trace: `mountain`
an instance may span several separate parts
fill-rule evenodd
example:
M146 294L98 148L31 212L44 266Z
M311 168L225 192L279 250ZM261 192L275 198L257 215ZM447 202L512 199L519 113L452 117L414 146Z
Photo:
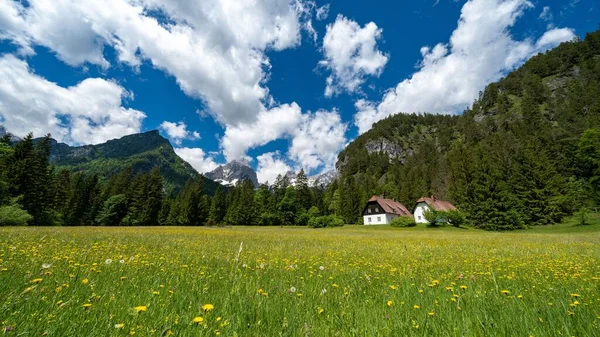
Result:
M205 177L206 177L219 183L226 186L235 186L237 182L245 179L249 179L254 185L257 189L259 186L257 175L255 171L249 166L239 161L234 160L230 162L225 165L221 165L211 172L205 173Z
M59 169L66 169L74 171L84 171L91 174L97 174L102 178L108 178L126 168L132 167L134 173L149 171L158 166L164 179L167 193L177 192L182 188L188 179L200 176L189 164L177 156L168 140L162 137L156 129L148 132L130 135L101 144L80 146L74 147L52 140L52 146L50 158L51 163ZM208 194L213 194L219 184L209 179L205 179L204 189Z
M338 176L338 172L334 169L326 171L320 174L309 177L309 184L310 186L321 187L326 187L330 185Z
M336 170L332 169L319 174L307 177L309 187L319 187L324 188L328 186L336 179L338 175ZM292 186L295 186L296 184L297 173L290 170L285 175L289 181Z
M10 135L10 140L12 143L20 141L20 138L17 137L13 135L6 131L5 127L1 125L0 126L0 138L6 136L6 135Z
M371 129L354 140L339 154L336 167L340 175L341 198L355 190L364 201L373 195L384 194L397 199L410 208L419 197L434 195L453 202L468 215L470 222L481 228L501 230L560 222L563 217L581 208L600 204L600 48L600 30L587 35L585 39L564 43L552 50L534 57L499 81L488 85L471 107L459 116L429 114L399 113L375 123Z

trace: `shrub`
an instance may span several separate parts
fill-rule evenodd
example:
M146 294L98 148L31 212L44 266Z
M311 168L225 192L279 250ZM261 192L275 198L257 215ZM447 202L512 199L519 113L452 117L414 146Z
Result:
M435 227L440 226L444 221L440 218L439 214L440 213L436 211L431 209L429 209L425 211L423 215L425 219L429 222L428 226Z
M17 203L0 207L0 226L24 226L34 218L19 206Z
M589 213L590 213L588 209L584 207L582 207L579 211L574 214L575 218L577 222L577 225L581 226L585 226L590 224Z
M333 215L328 215L330 216L323 216L310 218L308 222L308 226L312 228L337 227L339 227L344 225L344 223L343 219L337 216Z
M413 217L403 216L393 218L390 224L393 227L398 227L396 228L405 227L412 227L416 226L416 223Z
M298 214L296 218L296 224L300 226L304 226L308 225L310 218L309 214L305 212L301 212L303 213Z
M463 224L464 224L466 218L464 214L461 211L457 210L451 210L453 211L443 212L442 217L445 218L448 223L455 227L459 227Z

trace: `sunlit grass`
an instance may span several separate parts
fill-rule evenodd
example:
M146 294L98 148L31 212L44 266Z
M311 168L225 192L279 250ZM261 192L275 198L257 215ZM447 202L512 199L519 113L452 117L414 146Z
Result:
M178 336L337 336L600 336L600 233L596 224L583 230L568 225L569 233L526 231L512 233L492 233L469 229L441 228L394 229L389 227L350 227L328 229L239 227L233 228L0 228L0 328L10 336L164 336L172 334Z

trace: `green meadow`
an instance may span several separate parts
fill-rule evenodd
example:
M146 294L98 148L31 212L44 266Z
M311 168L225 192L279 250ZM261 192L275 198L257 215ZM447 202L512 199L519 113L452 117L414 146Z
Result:
M264 227L203 228L199 227L90 227L0 228L0 327L6 336L420 336L600 336L600 224L581 227L568 224L507 233L494 233L470 229L417 227L405 229L357 226L327 229Z

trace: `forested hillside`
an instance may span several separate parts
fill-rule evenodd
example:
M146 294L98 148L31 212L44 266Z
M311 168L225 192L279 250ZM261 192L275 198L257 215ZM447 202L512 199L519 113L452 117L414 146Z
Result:
M98 175L100 179L105 180L129 168L134 174L150 172L154 168L158 168L164 179L166 194L172 194L178 192L190 178L196 178L200 175L186 162L177 156L168 140L162 137L156 129L148 132L130 135L118 139L110 140L103 144L74 147L51 140L50 162L59 170L64 169L71 171ZM219 184L207 179L204 190L209 194L213 194Z
M445 116L429 114L397 114L375 124L372 129L356 139L339 155L337 167L341 174L340 188L355 190L356 198L364 201L373 194L382 194L399 199L410 208L419 197L432 194L455 202L474 226L498 230L520 228L527 225L540 225L560 222L563 217L581 209L597 206L600 199L600 31L587 35L585 40L565 43L547 53L538 55L500 81L489 85L462 116ZM360 216L354 208L355 217Z

